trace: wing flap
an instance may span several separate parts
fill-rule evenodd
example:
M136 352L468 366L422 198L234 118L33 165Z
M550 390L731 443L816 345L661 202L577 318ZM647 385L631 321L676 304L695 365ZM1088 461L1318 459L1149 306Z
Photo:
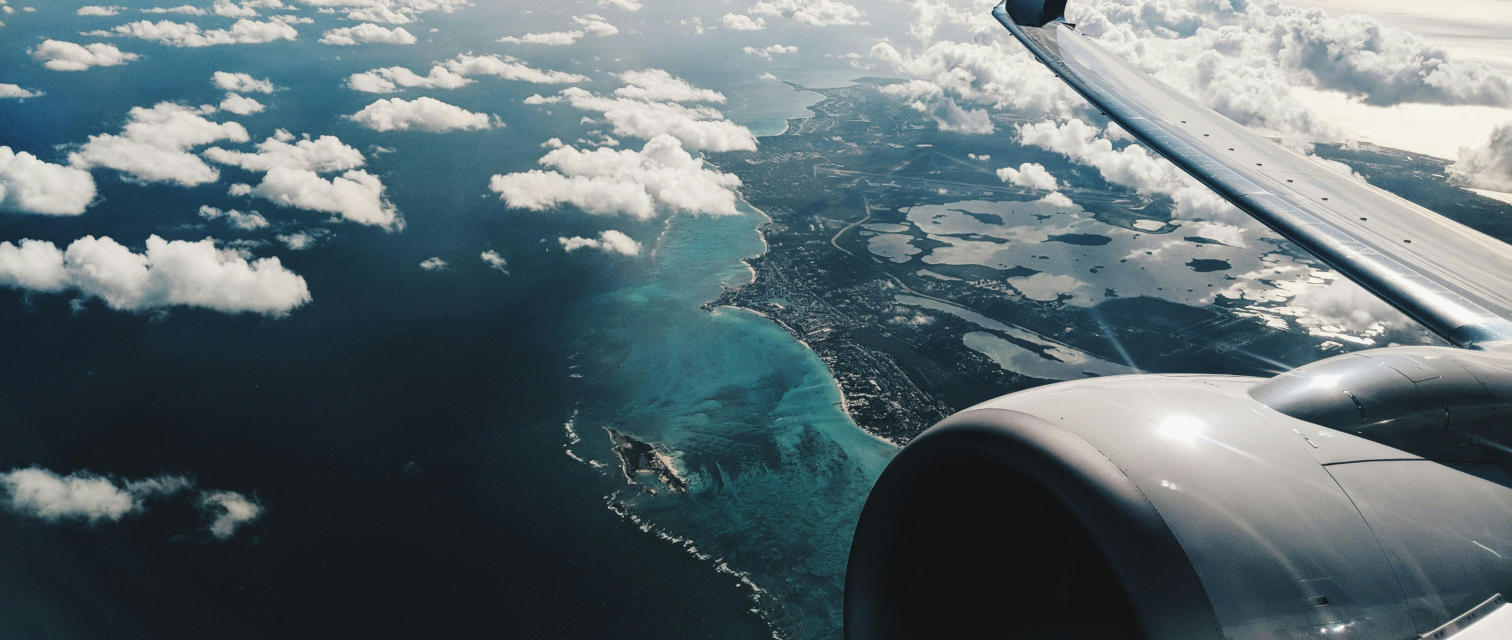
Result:
M1050 22L1043 27L1017 25L1000 4L993 14L1052 71L1129 132L1244 211L1459 347L1490 349L1512 344L1512 247L1353 177L1338 173L1288 149L1176 92L1100 46L1062 21Z

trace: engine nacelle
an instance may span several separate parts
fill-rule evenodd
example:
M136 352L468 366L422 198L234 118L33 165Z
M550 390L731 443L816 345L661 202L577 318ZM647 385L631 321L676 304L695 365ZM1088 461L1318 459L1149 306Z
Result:
M1250 395L1263 378L1146 375L1085 379L1012 394L963 411L925 432L899 453L878 480L866 504L853 541L846 582L845 635L849 639L959 638L1236 639L1341 637L1407 639L1434 632L1469 611L1475 620L1502 603L1492 596L1512 593L1512 479L1496 465L1436 461L1275 411Z

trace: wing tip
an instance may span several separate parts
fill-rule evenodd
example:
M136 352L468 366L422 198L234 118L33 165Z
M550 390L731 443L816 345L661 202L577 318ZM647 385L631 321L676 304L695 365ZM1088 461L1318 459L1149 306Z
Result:
M1063 20L1067 0L1003 0L994 8L993 13L1000 21L1009 20L1020 26L1033 27L1042 27L1057 20Z

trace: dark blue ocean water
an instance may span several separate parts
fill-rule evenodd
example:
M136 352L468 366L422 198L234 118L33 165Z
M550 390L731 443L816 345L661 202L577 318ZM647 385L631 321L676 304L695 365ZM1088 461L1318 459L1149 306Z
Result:
M698 305L750 276L739 260L762 251L758 211L721 219L686 215L641 224L564 212L508 212L485 190L489 175L531 168L547 137L581 135L580 112L524 106L519 99L548 88L491 80L434 96L465 108L499 114L508 127L459 134L374 133L343 119L375 98L339 88L344 75L399 63L418 70L463 51L513 53L538 66L590 74L599 92L614 87L611 71L657 65L732 95L726 111L767 134L814 99L754 76L772 67L713 37L650 47L683 30L677 6L653 6L620 22L624 35L557 50L506 51L492 40L594 8L543 3L527 17L518 3L487 3L411 26L422 41L411 47L331 48L314 43L320 30L342 24L309 10L297 42L188 50L127 39L112 42L144 57L127 65L72 74L44 70L25 56L44 37L91 42L76 32L142 17L80 21L73 2L47 2L34 13L7 15L0 41L0 81L46 90L47 97L0 103L0 143L56 163L89 135L118 131L129 108L167 100L196 105L220 100L210 73L227 69L270 78L284 90L263 98L269 111L236 119L259 141L277 130L335 136L363 150L409 224L402 234L324 221L323 214L253 204L276 225L266 232L235 232L197 218L199 205L247 209L225 186L256 177L227 167L219 183L192 188L127 183L108 171L95 171L102 201L80 217L62 218L0 214L0 240L45 239L62 245L85 235L107 235L139 250L149 233L173 239L265 240L294 228L326 228L333 233L315 249L295 253L273 242L252 252L276 256L308 281L315 302L279 320L187 309L147 315L116 313L91 302L77 313L66 298L0 290L0 470L37 464L63 473L83 469L133 478L184 472L204 485L257 496L266 516L228 543L211 542L190 507L163 503L113 526L50 526L0 513L0 636L36 638L730 638L835 636L848 535L859 504L892 447L860 433L834 405L840 399L821 362L776 326L744 311L701 311ZM611 464L605 426L667 445L690 481L688 494L649 496L626 484L612 464L601 470L567 455ZM617 227L646 244L648 255L629 259L554 251L556 236L592 234ZM816 60L777 73L801 81L832 79L847 73L823 54L850 50L815 33L799 42ZM487 248L510 260L510 276L491 270L476 257ZM417 263L435 255L453 264L446 272L422 272ZM563 428L570 420L582 441L573 444Z

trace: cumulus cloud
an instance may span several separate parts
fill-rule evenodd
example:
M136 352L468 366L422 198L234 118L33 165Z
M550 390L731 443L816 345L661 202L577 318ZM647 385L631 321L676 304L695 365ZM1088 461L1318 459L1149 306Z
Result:
M160 7L144 8L140 10L142 13L155 14L176 14L202 16L206 14L205 10L192 5L181 5L174 7Z
M347 171L341 175L326 179L311 170L284 167L276 167L268 171L257 186L233 185L230 195L251 195L269 200L280 206L331 213L345 220L392 230L402 229L404 224L396 209L385 197L385 187L378 177L361 170Z
M82 45L70 42L48 39L29 51L33 60L43 63L44 67L56 71L80 71L99 66L118 66L137 59L138 54L123 52L113 45L105 43L97 43Z
M8 98L13 99L23 99L38 97L46 94L39 90L29 90L14 84L4 83L0 83L0 99Z
M142 512L148 499L170 497L194 492L195 481L180 475L165 475L139 480L125 480L78 470L65 476L36 466L0 473L0 487L7 495L6 507L14 513L53 524L75 522L93 526L121 521L124 517ZM208 530L218 540L230 539L239 527L255 521L261 513L261 506L239 493L228 491L202 491L194 495L193 503L213 519Z
M849 4L835 0L771 0L756 3L749 8L748 13L754 16L785 17L798 23L813 26L865 24L859 20L863 14L860 10Z
M727 28L738 31L752 31L765 29L765 18L752 18L746 15L732 13L728 13L721 17L722 24Z
M86 16L105 17L118 15L120 11L126 8L121 6L111 6L85 5L76 10L76 15L81 16Z
M276 88L270 79L258 79L246 73L234 73L222 71L216 71L212 76L212 82L219 88L228 92L241 93L257 93L270 94L274 92Z
M359 150L344 143L337 137L326 135L312 140L308 134L297 140L289 131L278 130L275 134L257 145L257 152L250 153L214 147L205 150L202 155L215 162L236 166L250 171L266 172L279 167L297 169L322 173L353 169L365 165L365 158Z
M0 241L0 285L38 293L78 293L81 297L99 299L110 309L132 312L147 312L178 306L200 307L231 314L254 313L279 318L311 300L305 279L283 267L277 257L250 260L235 250L218 248L210 237L197 242L168 241L154 235L147 239L145 253L137 253L107 237L85 236L61 250L50 242L26 239L17 245Z
M750 46L743 47L743 51L748 54L755 55L771 60L774 54L789 54L797 52L797 47L793 46L777 44L773 44L763 48L758 48Z
M265 106L255 99L250 97L243 96L233 93L227 93L217 107L221 110L240 115L248 115L258 113L264 110Z
M426 75L422 76L404 67L387 67L351 75L347 81L347 86L355 90L373 93L391 93L405 88L454 89L473 83L469 76L492 76L507 80L523 81L540 84L564 84L588 81L587 76L557 71L544 71L527 66L513 57L493 55L477 56L470 54L461 54L450 60L434 65Z
M614 8L627 11L638 11L642 8L642 4L636 0L599 0L597 5L602 8Z
M237 20L230 29L202 30L197 24L168 21L153 22L144 20L117 26L113 30L92 32L88 35L132 37L171 46L192 48L234 44L260 44L283 40L295 40L298 32L283 19L274 18L266 21Z
M596 95L577 87L562 90L561 95L575 108L603 113L605 119L613 126L615 134L650 139L662 135L674 136L687 148L720 152L736 150L755 150L756 137L746 128L726 120L719 111L708 107L690 107L674 103L652 102L627 98L613 98Z
M984 109L966 110L959 106L956 101L946 96L942 88L934 83L922 80L912 80L905 83L886 85L880 90L885 94L903 99L911 108L928 115L934 120L941 131L969 134L989 134L994 132L995 128L990 116Z
M507 261L500 254L492 250L485 250L480 255L481 260L491 268L498 271L508 276Z
M1131 144L1118 148L1107 138L1102 136L1102 130L1075 118L1063 124L1047 121L1016 127L1020 144L1039 147L1062 154L1074 161L1097 169L1105 181L1127 187L1146 195L1163 195L1171 198L1175 204L1175 213L1178 217L1199 219L1242 220L1247 218L1226 201L1164 159L1152 155L1143 147Z
M406 45L416 44L417 38L402 27L387 28L371 23L363 23L352 27L344 27L325 31L318 42L322 44L344 46L350 46L362 43L374 43Z
M1456 162L1448 168L1451 177L1456 183L1475 188L1504 192L1512 192L1512 121L1498 126L1493 130L1488 141L1484 146L1473 148L1461 148Z
M394 24L406 24L416 21L418 14L435 11L448 13L470 5L470 0L299 0L302 4L317 7L327 11L346 11L345 17L350 20Z
M496 119L487 114L471 112L456 106L428 97L421 97L409 102L400 98L380 99L348 117L353 121L379 132L412 130L431 132L446 132L458 130L480 130L492 128L496 123Z
M199 217L209 220L225 219L230 226L243 230L254 230L269 227L269 221L257 211L245 212L234 210L223 210L209 206L201 206L199 210Z
M286 234L275 235L275 239L284 244L288 249L296 251L307 250L316 245L320 238L324 237L330 233L323 229L312 229Z
M0 210L13 212L49 215L81 215L96 197L96 186L89 172L75 168L48 163L26 152L14 152L9 146L0 146Z
M692 157L675 137L664 135L651 139L641 151L600 148L587 152L565 145L547 153L538 163L552 169L492 176L489 187L510 207L542 211L568 203L590 214L604 215L623 214L642 219L654 218L659 209L718 215L737 214L735 189L742 183L738 177L706 168L702 159Z
M104 167L122 171L130 179L146 183L167 182L190 186L217 181L219 173L188 150L220 140L243 142L249 140L246 130L236 122L216 123L204 118L201 110L165 102L150 108L137 107L132 109L120 135L104 134L89 137L89 141L69 155L70 165L82 169Z
M585 35L583 31L574 30L570 31L564 31L537 33L528 33L523 36L507 36L500 38L498 42L514 44L535 44L551 46L566 46L574 44L577 40Z
M262 513L262 506L256 502L237 492L225 491L209 491L200 493L196 500L196 505L212 519L209 530L216 539L224 541L233 537L238 529L245 525L256 521Z
M1015 42L994 41L983 43L937 42L916 55L901 51L889 42L880 42L872 48L870 55L901 72L966 101L999 109L1065 113L1086 103ZM929 86L916 85L925 90Z
M621 232L614 230L607 230L600 233L599 238L571 237L559 237L558 242L568 254L579 249L588 248L600 250L606 253L614 253L627 256L638 255L641 249L641 244Z
M997 176L1004 182L1027 188L1048 191L1057 191L1057 182L1053 175L1040 164L1027 162L1020 165L1017 169L1009 167L1002 168L997 170Z
M450 266L446 261L438 257L430 257L418 264L422 270L431 271L437 271L446 269Z
M599 36L610 36L618 33L619 31L616 27L606 21L602 16L595 14L587 14L583 16L573 16L572 20L578 24L582 30L588 34Z
M629 71L618 75L628 85L616 89L614 94L621 97L650 101L688 102L710 102L723 103L727 100L724 95L716 91L696 87L662 69L647 69L639 71Z

